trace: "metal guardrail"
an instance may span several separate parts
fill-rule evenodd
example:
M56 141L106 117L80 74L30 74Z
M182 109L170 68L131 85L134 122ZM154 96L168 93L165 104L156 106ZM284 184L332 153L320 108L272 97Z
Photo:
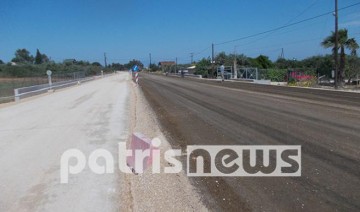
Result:
M89 77L77 80L66 81L53 83L51 86L48 84L44 84L14 89L14 96L10 97L4 97L10 100L11 98L15 100L15 102L20 100L21 98L25 98L48 92L50 90L54 90L72 86L85 82L100 78L105 77L105 75L103 76L97 76Z
M50 87L48 83L35 85L24 87L17 88L13 88L14 95L9 94L6 96L0 96L0 104L9 102L14 101L18 101L22 98L30 97L36 95L43 93L45 93L52 89L59 89L76 85L79 82L85 82L96 79L110 76L116 73L116 71L112 72L114 73L110 73L104 74L103 72L99 75L89 77L85 77L85 75L80 73L81 72L77 72L71 73L74 77L65 81L57 82L53 82Z

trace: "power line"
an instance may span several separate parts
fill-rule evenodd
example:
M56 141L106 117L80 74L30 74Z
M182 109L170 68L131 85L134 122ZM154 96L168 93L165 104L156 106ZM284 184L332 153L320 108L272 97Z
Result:
M239 46L245 47L243 46L248 46L259 41L268 37L268 35L266 35L264 36L254 40L249 41L245 43L235 45L238 47ZM304 29L302 28L296 28L298 29L293 29L288 31L284 31L280 33L276 34L278 35L282 35L293 32L299 30ZM278 45L282 45L284 44L280 44ZM312 40L314 40L313 38Z
M301 12L295 17L288 21L286 24L290 24L291 22L295 20L302 15L312 7L317 4L317 2L320 0L317 0L315 1Z
M194 53L194 56L198 55L206 51L207 50L208 50L212 47L209 46L204 49L196 53Z
M316 4L319 0L314 1L311 5L310 5L307 7L296 16L285 23L285 25L289 24L305 13L307 11ZM256 41L254 41L250 43L254 43L258 41L266 38L272 34L276 33L275 32L275 31L271 33L268 33L270 34L264 36L264 37L254 40ZM248 42L247 44L249 44Z
M319 40L319 41L323 39L321 38L310 38L312 39L298 40L294 41L285 43L269 45L264 47L263 45L261 48L262 49L271 48L275 47L282 46L282 48L296 44L308 42L312 41ZM254 50L252 49L258 50L253 47L250 47L242 49L243 51Z
M243 37L236 39L231 40L220 43L214 44L217 45L223 45L229 43L235 42L237 41L246 39L254 37L268 33L276 31L282 29L302 23L319 18L330 14L333 14L333 11L330 11L316 16L299 21L289 24L272 29L258 33ZM354 4L338 9L338 11L339 11L352 7L359 5L360 5L360 2Z

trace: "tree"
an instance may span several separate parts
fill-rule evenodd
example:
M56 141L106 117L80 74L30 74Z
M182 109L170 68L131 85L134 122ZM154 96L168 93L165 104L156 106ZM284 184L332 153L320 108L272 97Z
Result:
M133 59L134 60L128 61L130 62L124 65L126 67L124 68L130 69L134 67L136 65L138 66L140 70L144 67L144 66L141 61Z
M35 64L40 64L49 62L49 59L46 54L41 54L38 48L36 53L35 60Z
M247 55L241 54L239 55L237 55L237 64L241 66L250 66L251 64L249 57L245 56Z
M267 69L272 67L273 66L272 62L268 57L263 55L259 55L258 57L253 60L253 65L259 67L257 68Z
M111 66L114 70L125 70L125 68L123 64L117 63L112 63Z
M157 64L151 63L150 67L149 67L151 72L155 72L159 70L160 70L159 66L155 65Z
M40 49L37 49L35 59L35 64L41 64L42 62L42 55L39 50Z
M342 86L345 76L345 68L346 58L345 49L349 49L351 51L351 55L356 55L356 51L359 47L359 46L354 38L348 38L348 30L346 29L340 29L338 32L338 49L335 49L335 32L332 32L332 34L324 39L321 45L326 48L332 48L333 54L339 50L340 48L340 63L338 73L338 81Z
M211 70L211 61L210 63L211 59L209 58L207 59L203 58L203 59L199 61L196 65L195 73L194 74L198 75L202 75L204 77L208 77Z
M98 62L94 62L90 65L95 66L101 67L101 64ZM113 63L113 65L114 65L114 64Z
M221 52L215 56L215 60L217 65L222 65L220 64L227 66L232 66L233 64L234 59L235 55L233 54L229 54L228 56L225 52Z
M227 56L225 52L220 52L219 54L215 56L215 60L217 64L225 64L226 61L228 56Z
M22 63L33 63L34 59L35 58L31 55L30 54L28 50L24 49L19 49L17 51L16 49L15 55L15 59L14 57L11 61L13 62Z
M42 63L48 63L50 60L46 54L41 54L41 59Z
M282 69L295 68L295 65L294 60L291 60L283 58L279 58L275 61L274 66L277 68Z
M301 62L304 68L309 68L317 71L315 72L321 76L326 75L327 77L331 77L331 71L332 71L334 66L334 62L331 55L320 56L319 54L319 56L315 56L309 57L305 59Z
M349 57L348 61L348 65L346 73L346 77L348 78L348 83L350 83L352 79L356 77L357 79L360 75L360 58L355 55L353 55Z
M81 61L76 61L75 64L78 65L83 66L87 66L91 64L87 61L79 60Z
M4 64L4 63L0 58L0 64Z

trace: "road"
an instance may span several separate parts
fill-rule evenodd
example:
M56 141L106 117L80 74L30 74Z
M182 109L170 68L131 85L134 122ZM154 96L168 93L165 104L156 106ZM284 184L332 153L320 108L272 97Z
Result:
M74 148L78 149L84 153L87 158L94 149L103 148L116 154L118 146L118 142L127 141L129 134L129 115L127 73L122 73L109 77L41 96L31 100L26 100L13 105L0 108L0 211L118 211L120 203L118 196L122 192L116 174L98 175L92 172L87 168L80 174L70 176L68 184L60 184L60 157L66 150Z
M360 211L360 95L355 93L336 92L308 89L290 88L275 86L256 85L244 83L219 82L142 74L139 79L141 87L147 99L155 111L164 130L168 136L172 146L184 148L188 145L200 144L215 145L302 145L302 177L195 177L191 178L192 183L198 190L209 209L232 211Z

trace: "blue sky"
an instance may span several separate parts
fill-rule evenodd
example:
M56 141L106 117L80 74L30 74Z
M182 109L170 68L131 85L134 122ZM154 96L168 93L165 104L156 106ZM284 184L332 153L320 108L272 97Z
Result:
M179 63L190 63L190 53L194 53L194 61L211 55L211 43L218 44L261 32L316 16L334 10L334 0L187 0L74 0L0 0L0 59L7 62L13 58L15 50L19 48L27 48L33 55L39 49L57 62L71 57L80 60L97 61L103 63L103 55L106 51L109 62L127 63L131 59L139 59L147 66L149 62L149 52L154 63L164 60L173 60L177 57ZM330 50L323 49L320 45L321 40L334 30L334 18L331 14L322 17L280 30L259 36L215 46L215 52L233 53L235 49L239 53L254 57L263 54L275 61L283 49L286 58L293 58L302 59L309 56L330 53ZM339 20L340 28L346 27L349 31L350 36L356 38L360 43L360 4L339 12ZM360 2L359 0L339 0L339 8Z

